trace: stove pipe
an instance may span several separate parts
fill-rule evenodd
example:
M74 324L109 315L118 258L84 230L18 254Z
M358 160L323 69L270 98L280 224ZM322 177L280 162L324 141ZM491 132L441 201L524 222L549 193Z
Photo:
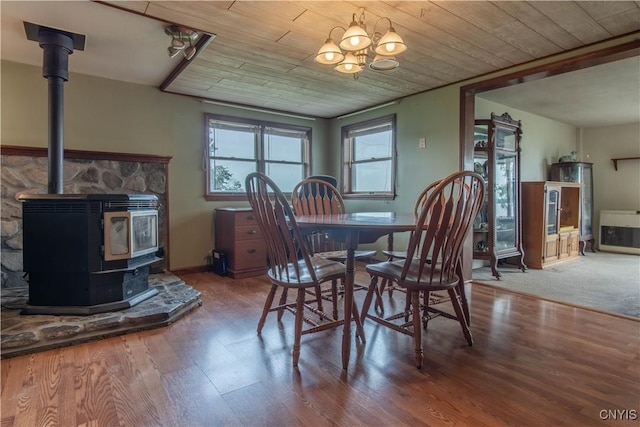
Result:
M30 23L24 21L25 31L29 40L38 41L43 51L43 77L48 79L49 98L48 102L49 110L48 174L48 194L63 194L64 177L63 168L64 153L63 130L64 121L63 86L64 82L68 80L68 56L73 53L74 49L84 50L85 36Z
M63 174L64 143L63 138L64 112L63 83L68 80L68 55L73 52L73 44L71 38L63 34L49 31L41 31L39 43L43 50L43 77L48 78L49 108L49 134L48 157L48 194L63 194Z

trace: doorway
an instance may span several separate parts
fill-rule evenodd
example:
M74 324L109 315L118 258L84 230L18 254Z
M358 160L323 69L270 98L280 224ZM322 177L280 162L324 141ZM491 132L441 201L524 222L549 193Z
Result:
M460 147L460 169L473 170L473 145L475 98L477 94L492 90L516 85L530 81L583 69L594 66L599 65L640 55L640 41L636 40L572 58L547 64L464 86L460 90ZM465 278L471 279L472 275L472 245L469 241L464 253Z

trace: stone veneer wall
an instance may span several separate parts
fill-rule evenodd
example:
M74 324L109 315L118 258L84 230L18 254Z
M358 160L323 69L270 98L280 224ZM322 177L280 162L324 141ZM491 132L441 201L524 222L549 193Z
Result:
M165 249L165 258L168 253L167 206L168 165L170 158L163 157L65 150L64 171L64 194L105 194L144 193L157 195L159 200L159 246ZM22 208L18 196L25 193L32 194L46 194L48 190L48 161L46 149L1 146L0 214L1 218L0 238L1 264L1 288L7 288L27 285L23 278L23 257ZM152 272L164 271L168 263L166 257L162 262L152 265Z

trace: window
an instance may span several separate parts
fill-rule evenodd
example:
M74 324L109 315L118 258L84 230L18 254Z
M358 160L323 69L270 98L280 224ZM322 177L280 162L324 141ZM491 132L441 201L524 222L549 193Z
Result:
M353 197L372 198L393 198L395 194L395 173L396 155L395 132L395 115L385 117L342 127L343 153L343 191L345 198Z
M309 174L309 158L311 129L289 125L263 122L206 114L206 140L207 200L231 200L245 198L245 178L247 174L256 171L262 172L269 176L284 193L290 192L297 183Z

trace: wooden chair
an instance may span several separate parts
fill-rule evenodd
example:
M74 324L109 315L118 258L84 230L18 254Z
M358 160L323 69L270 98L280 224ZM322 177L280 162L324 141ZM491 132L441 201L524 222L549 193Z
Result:
M332 182L336 182L335 178L330 176L315 176L306 179L298 183L293 189L291 198L294 211L296 215L330 215L346 213L344 202L340 193ZM337 241L325 232L319 230L308 235L314 256L318 256L340 262L346 262L347 255L343 242ZM357 250L355 254L355 259L371 262L377 252L373 250ZM337 296L332 288L332 296L325 298L333 303L334 313L334 318L337 318ZM366 287L355 285L355 289L366 289ZM377 298L376 306L380 303Z
M436 305L445 303L449 301L448 295L438 292L422 292L423 328L427 328L428 321L441 315L442 311L432 308ZM394 284L387 279L383 278L380 284L377 294L375 308L380 310L384 314L384 306L381 300L381 296L386 289L391 299L393 292L396 288ZM439 180L433 182L421 191L414 206L414 214L418 217L430 193L440 182ZM388 249L381 252L388 257L387 261L406 259L407 255L406 251L401 251L393 250L393 234L388 235ZM469 321L467 301L465 297L461 302L466 315L467 321ZM406 303L407 308L411 303L407 294ZM401 287L399 291L405 291Z
M414 205L414 214L418 217L431 191L436 187L440 180L433 182L421 191ZM387 261L392 261L402 259L406 259L407 253L406 251L397 251L393 249L393 234L388 235L388 245L387 249L381 252L388 257ZM394 285L384 278L380 284L380 293L382 294L386 288L390 297L391 297L394 289Z
M485 185L482 176L474 172L463 171L451 174L432 189L423 206L410 239L406 259L367 265L366 269L372 278L362 309L362 320L369 318L378 323L414 337L416 367L421 368L423 359L420 302L420 294L435 291L448 291L455 315L443 312L443 316L458 320L469 345L474 344L467 319L460 300L464 291L461 263L463 243L471 229L484 197ZM368 313L380 277L393 282L406 290L410 303L404 311L387 317L372 315Z
M268 312L278 312L278 322L286 310L295 314L295 324L293 354L293 366L298 365L302 335L321 331L343 325L343 320L332 319L322 311L312 306L316 300L307 301L307 289L313 289L326 282L331 282L334 288L338 280L345 280L345 268L343 264L324 258L311 256L307 238L303 235L296 223L294 214L286 198L273 181L264 174L255 172L247 175L245 183L248 198L266 242L268 259L268 276L272 284L257 327L257 333L261 334ZM303 314L305 309L319 315L322 323L315 322ZM287 294L289 289L297 290L296 303L287 303ZM274 298L279 287L283 289L278 303L274 306ZM356 321L359 336L363 337L360 319ZM312 326L303 329L304 321ZM354 304L353 311L357 315L358 311Z

